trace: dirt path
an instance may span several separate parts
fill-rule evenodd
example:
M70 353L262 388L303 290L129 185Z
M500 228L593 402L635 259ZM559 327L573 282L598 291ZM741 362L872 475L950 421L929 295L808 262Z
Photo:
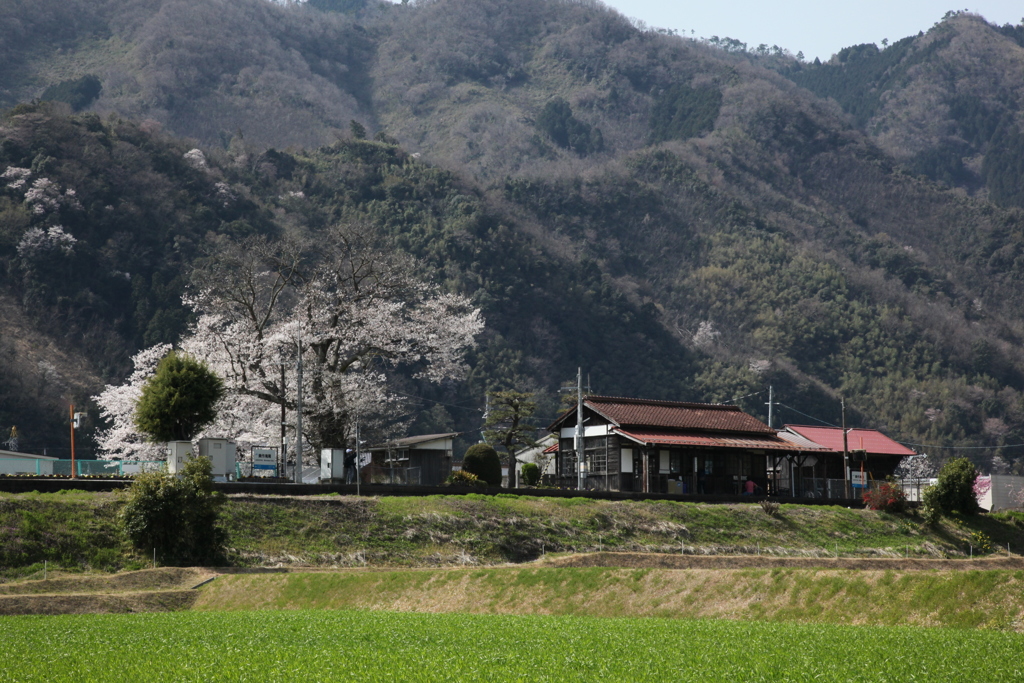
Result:
M811 569L891 570L1024 570L1024 557L1008 557L966 560L877 558L792 558L761 556L713 556L599 552L549 557L536 562L541 566L564 567L607 567L630 568L697 569L790 568Z

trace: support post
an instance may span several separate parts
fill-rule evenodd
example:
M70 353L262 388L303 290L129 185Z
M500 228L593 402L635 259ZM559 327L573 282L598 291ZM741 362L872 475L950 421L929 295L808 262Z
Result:
M578 368L577 383L577 415L576 438L577 472L578 477L577 486L578 491L584 490L584 474L583 465L585 448L584 447L583 404L582 385L582 373L581 368Z
M71 462L71 479L77 478L75 448L75 430L74 407L72 403L69 407L70 423L70 440Z
M294 476L294 481L297 485L302 483L302 445L303 439L302 416L303 407L302 403L303 391L302 360L302 347L301 340L297 340L297 388L296 419L296 462Z
M282 401L281 405L280 434L280 447L278 455L278 466L277 477L283 479L285 475L287 458L286 441L286 396L287 392L286 385L286 370L283 357L279 357L281 372L281 391Z
M848 500L852 498L849 465L848 433L846 423L845 398L841 398L842 418L843 446L843 460L844 470L845 496Z
M361 467L360 440L359 417L357 412L355 420L355 454L356 458L355 463L357 491L357 496L361 495L360 487L361 485Z

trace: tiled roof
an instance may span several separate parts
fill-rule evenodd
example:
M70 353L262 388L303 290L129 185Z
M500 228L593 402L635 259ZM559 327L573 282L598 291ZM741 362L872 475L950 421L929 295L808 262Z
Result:
M849 429L847 436L848 450L857 450L862 449L867 451L869 455L897 455L902 456L917 455L915 451L896 442L887 436L876 430L862 429ZM815 427L796 425L786 425L787 429L803 437L826 447L835 452L843 452L843 432L841 428L825 427Z
M760 449L793 451L803 449L793 444L773 436L766 435L761 437L744 436L713 435L694 433L685 433L670 431L645 431L614 429L615 432L627 438L644 445L687 446L722 448Z
M759 420L740 410L737 406L611 397L592 396L585 398L585 405L602 415L622 428L634 427L680 429L723 432L774 435L775 431Z

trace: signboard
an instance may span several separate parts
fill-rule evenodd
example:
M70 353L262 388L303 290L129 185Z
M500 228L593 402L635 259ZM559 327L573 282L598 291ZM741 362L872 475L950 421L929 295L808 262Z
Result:
M853 487L858 488L863 488L866 486L865 482L867 478L867 473L863 473L859 471L851 471L851 482Z
M273 448L260 448L254 447L252 450L252 460L254 473L258 470L277 470L277 450Z

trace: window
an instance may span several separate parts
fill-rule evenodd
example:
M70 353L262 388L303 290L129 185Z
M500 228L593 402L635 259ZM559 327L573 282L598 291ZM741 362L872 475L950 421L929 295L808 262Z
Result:
M620 455L621 462L620 465L620 472L625 473L633 473L633 448L621 448Z
M577 469L575 453L571 450L564 450L559 453L560 475L563 476L575 477L577 474Z
M585 449L585 461L587 465L587 471L591 474L603 474L607 472L607 450L603 442L598 446Z

